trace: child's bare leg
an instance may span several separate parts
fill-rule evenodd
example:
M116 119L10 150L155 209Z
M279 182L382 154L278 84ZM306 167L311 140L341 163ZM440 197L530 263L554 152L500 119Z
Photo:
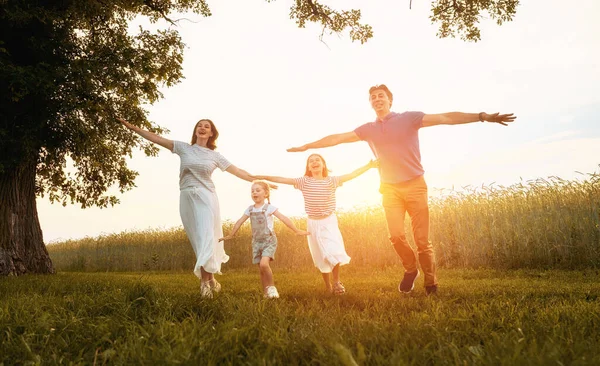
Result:
M262 269L261 263L258 264L259 268L260 278L261 283L261 287L263 291L263 293L266 293L265 288L265 276Z
M264 293L266 293L266 288L269 286L273 286L274 284L273 278L272 271L270 267L270 257L262 257L260 261L259 266L261 277L261 281L263 292Z
M331 286L330 277L330 273L322 273L323 279L325 283L326 289L326 290L330 292L332 288Z
M341 282L340 279L340 265L338 264L332 269L333 283L333 293L337 295L341 295L345 293L346 292L345 288Z
M335 266L332 271L333 282L334 284L340 282L339 274L340 268L339 264Z

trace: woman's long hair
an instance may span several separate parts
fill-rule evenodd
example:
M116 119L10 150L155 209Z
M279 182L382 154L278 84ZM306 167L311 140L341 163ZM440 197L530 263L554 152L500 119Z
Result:
M307 159L305 173L304 175L307 176L312 177L312 173L310 170L309 163L309 159L314 156L318 156L321 160L323 162L323 166L322 173L323 177L327 177L328 175L329 169L328 171L327 165L323 157L319 154L311 154Z
M212 136L210 136L207 142L207 146L206 147L212 150L215 150L217 146L216 145L216 141L219 135L219 133L214 123L209 119L200 119L196 124L194 128L192 137L191 141L191 145L195 144L197 140L196 130L198 126L201 122L209 122L209 123L211 127Z

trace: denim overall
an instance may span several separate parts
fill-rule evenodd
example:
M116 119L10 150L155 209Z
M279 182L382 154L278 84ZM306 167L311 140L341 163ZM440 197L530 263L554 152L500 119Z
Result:
M249 210L252 230L252 240L253 264L259 264L262 257L270 257L273 261L277 245L277 239L274 233L268 227L266 212L268 208L268 204L265 204L260 212L253 212L254 206L250 206Z

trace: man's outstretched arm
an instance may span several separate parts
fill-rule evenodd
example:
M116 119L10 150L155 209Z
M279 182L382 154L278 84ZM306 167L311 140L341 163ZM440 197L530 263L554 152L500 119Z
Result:
M348 143L352 142L361 141L357 134L353 131L350 132L330 135L316 141L297 147L287 149L288 152L301 152L310 149L322 148L334 146L343 143Z
M498 123L507 126L509 123L514 121L517 117L512 114L502 114L496 113L492 114L488 114L484 112L477 113L448 112L450 113L432 114L425 114L422 121L424 127L439 125L452 125L469 123L474 122L489 122Z

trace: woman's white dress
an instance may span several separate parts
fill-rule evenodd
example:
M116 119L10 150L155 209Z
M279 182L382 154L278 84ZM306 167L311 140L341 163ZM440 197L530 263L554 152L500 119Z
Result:
M229 256L225 252L223 242L218 241L223 235L219 204L214 185L211 178L213 171L218 168L224 171L232 164L216 151L196 145L192 145L179 141L174 141L173 152L181 157L180 172L180 215L186 233L196 256L196 261L194 272L201 279L201 266L208 273L220 273L221 265L229 260Z

